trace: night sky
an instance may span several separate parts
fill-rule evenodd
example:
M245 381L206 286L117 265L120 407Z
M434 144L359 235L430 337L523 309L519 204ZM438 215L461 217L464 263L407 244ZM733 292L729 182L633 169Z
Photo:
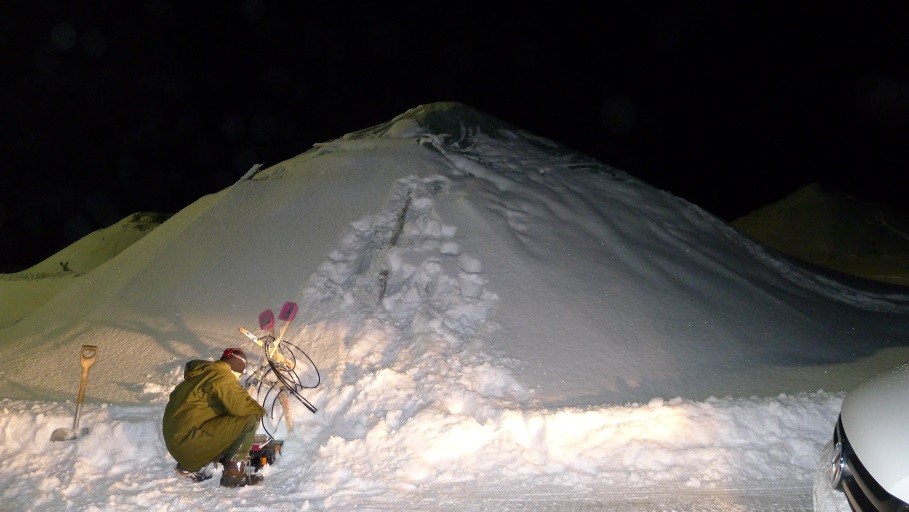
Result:
M694 203L729 221L814 182L864 199L901 206L909 189L909 8L906 3L760 2L627 2L579 11L555 1L538 8L516 2L505 8L479 3L391 3L224 1L9 1L0 5L0 273L25 269L91 232L139 211L176 212L200 197L232 185L256 162L269 166L308 150L312 145L389 120L414 106L439 101L458 101L595 158Z

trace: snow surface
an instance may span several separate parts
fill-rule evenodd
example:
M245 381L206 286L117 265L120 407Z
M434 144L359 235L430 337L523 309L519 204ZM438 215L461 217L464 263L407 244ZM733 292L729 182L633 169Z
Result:
M440 103L417 107L390 121L319 145L293 159L247 173L236 184L192 204L120 252L61 287L53 273L25 272L1 276L0 287L30 286L29 307L0 292L10 325L0 328L1 509L18 510L668 510L812 510L846 510L842 497L823 486L827 445L844 393L863 379L909 358L909 297L904 288L862 284L816 273L745 238L713 215L627 174L460 104ZM237 330L241 326L260 334L256 319L262 308L278 309L288 299L301 307L286 336L317 364L321 384L304 395L319 409L315 414L296 403L281 460L264 468L264 485L226 490L214 478L197 485L175 476L161 437L160 418L168 396L190 358L216 358L227 345L260 350ZM76 441L49 442L53 429L72 426L83 344L99 346L79 424L91 431ZM44 305L33 306L41 290L47 290Z

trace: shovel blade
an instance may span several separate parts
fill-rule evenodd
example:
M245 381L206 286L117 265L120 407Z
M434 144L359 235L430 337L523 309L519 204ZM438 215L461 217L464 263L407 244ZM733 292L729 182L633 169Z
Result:
M274 328L275 322L273 313L270 309L266 309L260 313L259 318L259 325L262 330L269 330Z
M284 303L278 317L285 322L289 322L293 320L298 310L298 307L296 303L291 301L288 301Z
M77 429L67 428L59 428L53 431L51 437L51 441L60 441L75 440L88 434L89 430L87 427Z

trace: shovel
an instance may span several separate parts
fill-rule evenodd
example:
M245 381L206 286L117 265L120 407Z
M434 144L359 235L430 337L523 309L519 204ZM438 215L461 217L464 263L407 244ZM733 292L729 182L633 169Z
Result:
M79 428L79 423L89 369L94 363L97 350L97 346L91 345L83 345L80 352L82 370L81 379L76 405L76 409L72 428L58 428L52 434L51 441L56 441L73 440L88 434L89 428Z

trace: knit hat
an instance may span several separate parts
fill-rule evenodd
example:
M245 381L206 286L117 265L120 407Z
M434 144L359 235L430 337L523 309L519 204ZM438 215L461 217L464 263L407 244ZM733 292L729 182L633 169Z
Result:
M227 362L230 366L233 372L240 373L244 372L246 365L246 356L242 349L238 348L226 348L224 351L220 360Z

